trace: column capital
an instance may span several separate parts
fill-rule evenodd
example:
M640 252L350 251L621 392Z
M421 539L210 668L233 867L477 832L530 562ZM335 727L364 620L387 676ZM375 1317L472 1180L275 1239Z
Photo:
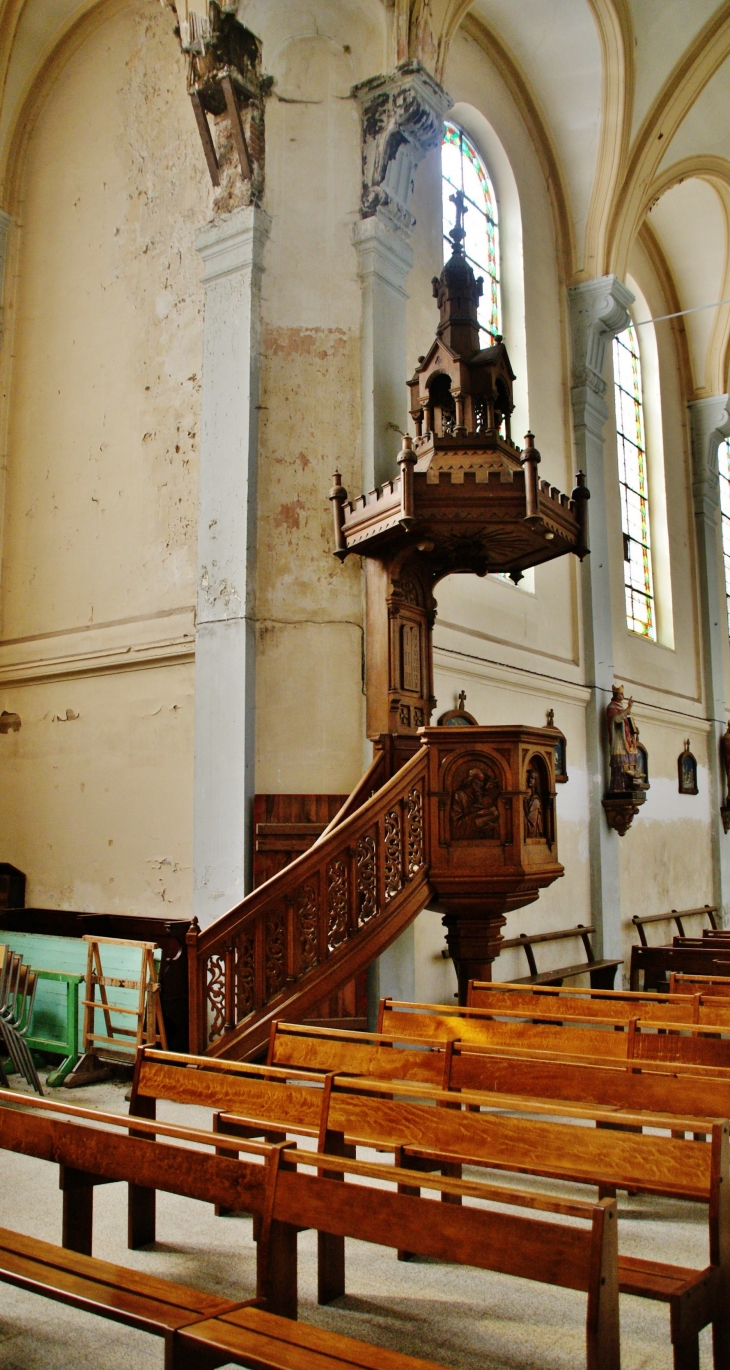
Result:
M204 269L201 280L206 285L213 281L247 269L263 270L263 252L271 227L271 219L263 209L255 205L248 205L217 217L204 226L198 234L195 245L204 262Z
M608 341L626 328L630 320L628 307L634 300L633 294L619 278L611 274L569 287L573 352L573 386L585 387L601 397L606 393L604 374L606 348Z
M726 394L696 400L688 403L690 422L692 466L692 484L695 512L707 518L714 519L719 500L718 459L718 449L721 441L730 434L730 397Z
M391 227L409 235L415 225L415 218L411 210L414 172L425 154L440 144L442 120L454 101L417 60L398 64L393 72L374 77L353 87L352 94L360 105L362 120L362 190L361 213L363 220L376 216Z
M358 276L362 282L376 275L405 299L409 298L405 288L405 279L413 265L414 255L406 234L402 228L383 218L378 214L355 221L352 232L352 241L358 258Z

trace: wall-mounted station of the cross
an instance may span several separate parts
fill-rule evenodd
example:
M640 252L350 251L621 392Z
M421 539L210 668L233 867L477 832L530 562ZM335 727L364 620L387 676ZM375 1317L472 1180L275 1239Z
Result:
M503 572L518 581L526 569L571 552L582 560L587 553L587 489L581 472L571 498L538 477L540 456L529 433L522 452L511 439L514 373L501 337L481 348L478 304L483 289L464 254L463 197L458 193L452 255L433 284L440 317L435 339L409 382L415 437L404 436L397 477L351 501L336 472L330 494L334 512L335 554L343 560L353 551L367 560L367 731L374 743L385 750L394 769L420 745L419 733L433 745L446 730L427 727L434 707L432 631L436 613L433 587L447 574ZM554 808L554 750L557 733L552 729L478 727L459 740L465 757L433 776L440 822L431 832L431 880L446 910L447 938L463 990L469 974L488 976L506 911L534 901L540 889L563 873L557 859ZM470 769L476 817L473 823L451 821L458 791L462 808Z

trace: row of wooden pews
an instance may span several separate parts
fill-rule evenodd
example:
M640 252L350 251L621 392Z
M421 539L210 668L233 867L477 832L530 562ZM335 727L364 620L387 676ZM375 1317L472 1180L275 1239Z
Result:
M253 1215L258 1250L256 1298L200 1317L173 1291L167 1301L175 1325L163 1327L169 1367L309 1364L314 1353L342 1364L397 1367L380 1349L325 1344L329 1333L297 1325L297 1232L316 1229L319 1302L329 1303L346 1289L345 1240L350 1236L392 1249L584 1291L586 1298L586 1367L595 1370L620 1366L619 1292L667 1302L675 1370L698 1370L700 1329L712 1324L715 1368L730 1368L730 1185L728 1125L730 1114L730 1007L719 986L703 981L688 993L650 994L473 984L466 1009L382 1001L378 1034L347 1032L301 1025L274 1025L266 1066L139 1049L128 1117L0 1093L0 1145L60 1164L64 1246L37 1258L13 1247L14 1234L0 1234L0 1276L72 1302L81 1276L94 1281L93 1271L77 1262L92 1262L93 1194L96 1185L122 1179L129 1185L128 1241L132 1248L154 1241L157 1189ZM706 1207L710 1264L692 1269L623 1254L615 1194L619 1188ZM211 1109L211 1127L192 1129L156 1118L158 1100ZM539 1192L540 1178L585 1186L585 1196L561 1198ZM118 1276L125 1296L107 1296L108 1316L120 1315L134 1271ZM111 1276L98 1273L101 1305ZM362 1148L382 1153L377 1162L357 1156Z

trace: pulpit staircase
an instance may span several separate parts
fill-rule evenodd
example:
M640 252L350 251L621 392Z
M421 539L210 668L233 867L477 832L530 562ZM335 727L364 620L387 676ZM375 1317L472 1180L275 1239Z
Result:
M190 1042L192 1051L247 1061L261 1054L268 1041L272 1021L295 1021L318 1016L319 1006L370 965L392 943L427 904L430 897L426 802L429 746L425 745L387 780L385 756L380 752L336 817L312 848L256 889L237 906L202 932L195 925L187 935L190 993Z

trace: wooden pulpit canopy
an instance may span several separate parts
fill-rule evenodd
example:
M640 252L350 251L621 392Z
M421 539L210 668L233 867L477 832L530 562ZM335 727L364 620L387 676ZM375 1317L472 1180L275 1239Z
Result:
M582 559L587 553L587 489L581 472L571 498L538 477L540 455L529 432L522 452L511 439L513 373L502 337L481 348L477 308L482 289L463 253L463 197L457 192L457 225L451 232L454 253L433 285L441 317L433 344L408 383L416 437L404 437L398 460L400 474L375 490L349 501L337 472L330 495L334 510L336 555L343 559L352 551L382 560L406 548L416 549L427 564L432 584L454 572L504 572L519 580L524 570L570 552Z
M511 439L514 374L501 336L482 349L477 311L482 288L463 252L464 196L456 192L457 223L451 234L453 254L433 283L440 318L434 341L409 383L416 438L404 436L397 477L351 501L336 472L330 496L334 512L335 554L342 560L352 551L367 558L367 730L371 739L414 734L429 722L436 701L433 696L432 631L436 610L433 589L439 580L452 573L509 573L518 582L524 570L570 552L582 559L587 553L587 490L582 472L571 498L538 478L539 455L530 432L522 452Z

